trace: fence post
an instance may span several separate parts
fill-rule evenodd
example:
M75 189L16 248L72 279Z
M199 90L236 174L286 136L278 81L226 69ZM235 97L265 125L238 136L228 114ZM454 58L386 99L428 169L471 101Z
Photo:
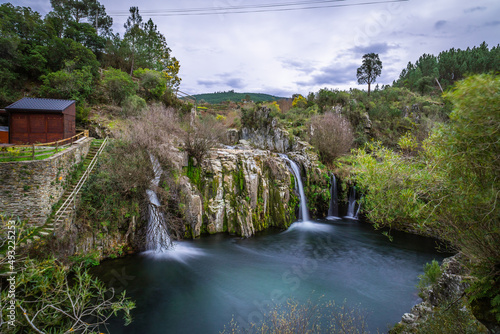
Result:
M59 141L56 141L56 154L58 151L58 145Z
M35 145L33 142L32 147L32 160L36 159L35 158Z

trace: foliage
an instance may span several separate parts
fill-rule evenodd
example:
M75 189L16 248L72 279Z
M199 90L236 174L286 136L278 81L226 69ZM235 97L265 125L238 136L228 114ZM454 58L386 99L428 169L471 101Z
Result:
M225 325L225 329L220 333L277 333L281 334L294 333L306 334L307 333L337 333L360 334L368 333L367 325L365 319L365 314L358 308L349 307L346 302L341 305L337 305L334 301L314 303L310 300L304 303L301 303L293 299L289 299L282 305L269 305L269 310L263 310L262 318L263 320L257 323L250 323L238 322L233 318L227 329Z
M432 260L432 262L430 263L426 263L424 266L424 274L418 276L419 280L418 286L421 290L422 289L432 284L435 284L440 277L441 275L441 268L437 260Z
M160 72L148 69L139 68L139 69L134 71L133 75L139 79L139 92L145 100L150 101L159 101L160 99L167 89L166 80Z
M433 308L432 313L427 316L424 321L419 321L417 326L412 326L404 324L398 324L388 332L391 334L433 334L437 333L450 334L460 333L467 334L488 333L488 330L479 322L474 317L469 307L462 302L454 302L452 301Z
M90 110L90 108L82 106L83 105L80 105L76 106L76 120L77 126L79 125L83 125L88 122L88 118Z
M406 134L399 138L398 145L401 150L407 154L409 154L416 150L418 147L418 143L415 136L410 133L412 132L407 132Z
M132 217L138 217L147 218L148 206L146 195L146 190L151 188L151 181L154 176L150 155L156 156L163 166L171 166L172 154L170 143L177 138L182 136L176 112L171 109L165 109L159 106L151 106L135 118L128 121L124 130L116 134L117 138L108 145L100 158L98 171L92 174L85 185L77 215L81 225L90 225L97 231L101 231L105 234L120 231L124 234L128 229ZM165 172L162 181L169 185L169 192L160 187L155 189L165 205L170 207L171 202L176 200L177 193L171 175ZM168 213L169 228L177 228L178 218Z
M433 191L432 187L438 184L439 179L433 173L417 163L413 164L400 154L383 147L378 143L369 143L365 148L354 150L354 158L353 173L357 187L366 194L363 200L363 210L369 219L376 227L385 226L402 228L403 225L410 225L414 229L424 230L427 224L433 222L427 220L426 213L432 210L428 201Z
M146 68L163 73L163 77L171 89L178 88L181 80L178 76L180 65L178 60L170 55L171 50L167 45L164 35L160 33L151 18L147 22L143 22L138 7L130 7L130 15L124 25L126 31L124 35L123 44L117 44L118 48L122 49L120 53L125 56L127 65L130 66L130 74L132 74L136 68Z
M235 90L231 90L227 92L216 92L212 93L200 94L192 95L199 101L203 100L208 103L213 104L221 103L227 101L239 102L243 100L247 101L247 97L248 98L255 103L260 102L277 101L282 98L266 94L256 93L238 93L233 91Z
M185 149L189 156L196 160L197 165L201 165L203 159L210 149L221 143L226 130L222 122L218 121L213 117L208 115L203 118L195 118L191 120L191 118L189 114L185 121L185 130L184 141Z
M260 129L269 127L271 125L273 114L272 116L273 109L266 107L262 107L258 106L250 106L242 108L241 122L243 127L247 127L253 129Z
M130 96L134 94L136 89L136 84L132 81L131 77L124 72L118 69L110 68L104 72L102 80L102 84L106 93L107 93L111 100L117 104L120 105Z
M349 122L342 115L329 112L322 115L316 116L311 119L310 128L310 138L311 144L317 148L319 152L321 161L325 164L330 164L338 157L348 153L353 144L353 136L351 126Z
M7 104L13 102L20 96L19 91L23 90L34 91L33 96L38 93L58 98L70 98L89 103L95 102L86 78L92 76L92 86L95 86L100 67L113 67L128 71L137 67L146 68L160 72L163 79L171 89L177 88L181 80L178 76L180 65L178 60L170 55L171 51L168 47L165 39L151 19L144 24L136 6L132 8L130 23L123 38L111 32L112 20L106 13L104 6L97 1L83 0L50 0L53 10L44 17L27 7L16 7L9 3L0 4L0 93L0 104ZM35 88L43 82L42 89L38 92ZM120 98L116 103L121 103L125 98Z
M61 25L61 29L65 30L65 34L68 34L68 31L73 23L81 24L84 20L89 26L98 28L102 35L106 35L110 33L113 21L111 17L106 14L105 7L98 2L100 1L78 0L74 1L70 0L51 0L50 2L53 8L53 12L51 13L51 17L59 21ZM93 33L97 35L97 30Z
M295 108L306 108L307 106L307 100L301 95L299 95L295 97L292 102L292 107Z
M423 229L427 226L462 252L470 262L474 273L479 279L473 283L472 300L486 300L489 304L489 311L496 315L500 314L499 296L500 282L498 269L500 262L500 228L499 223L500 209L497 203L500 192L500 168L498 163L500 148L500 113L498 109L500 102L500 78L494 75L480 75L467 78L456 85L455 89L446 95L455 105L449 123L439 126L423 144L422 151L415 158L409 158L377 145L370 145L355 152L353 171L357 185L364 190L364 209L369 219L377 224L394 227L403 221L413 229Z
M93 78L89 66L85 67L81 70L70 70L71 64L67 64L69 65L67 69L50 73L41 77L43 83L40 88L40 92L43 96L58 99L72 99L80 103L84 102L89 97L93 90Z
M344 106L348 105L351 98L348 92L341 91L337 90L330 90L325 88L319 90L315 95L314 102L319 106L320 110L325 111L326 108L337 105Z
M280 113L281 112L280 107L277 101L273 101L271 102L266 104L267 107L271 109L271 113L272 115L276 115Z
M162 69L163 72L162 72L164 76L167 81L168 86L171 90L176 89L180 86L180 83L182 79L178 76L178 74L180 70L180 62L174 57L170 58L168 58L166 62L166 68L165 65Z
M109 233L127 229L130 216L139 216L139 205L148 183L152 176L149 172L144 175L136 174L141 168L148 157L143 151L132 151L123 143L110 143L100 158L99 169L90 176L82 192L81 205L79 205L77 215L80 222L90 225L97 231L104 230ZM131 175L136 175L132 180Z
M377 77L381 75L382 63L379 58L378 54L372 53L368 53L363 56L362 64L357 70L357 76L359 84L368 83L368 95L370 95L370 89L371 83L375 82Z
M125 116L136 116L140 114L145 110L147 109L147 105L146 101L142 98L136 95L129 95L122 104L122 109Z
M115 296L113 289L106 289L103 283L93 277L85 270L78 267L71 270L54 259L50 259L40 262L30 259L23 263L16 276L15 284L16 300L16 311L15 324L13 333L34 332L51 332L63 330L69 332L75 331L83 333L92 332L102 327L111 316L123 312L125 323L130 324L131 320L130 311L135 307L134 303L125 297L125 292L119 296ZM2 302L2 319L6 319L8 295L9 290L5 289L1 292ZM7 329L9 323L3 322L0 327Z
M423 54L413 65L410 61L406 68L402 70L398 80L394 82L394 86L401 87L405 87L411 90L420 92L421 94L441 92L441 89L445 90L457 81L462 80L465 76L473 74L479 74L491 72L494 73L500 71L500 44L490 49L484 41L479 47L468 48L464 50L453 48L449 50L441 52L437 57L429 54Z

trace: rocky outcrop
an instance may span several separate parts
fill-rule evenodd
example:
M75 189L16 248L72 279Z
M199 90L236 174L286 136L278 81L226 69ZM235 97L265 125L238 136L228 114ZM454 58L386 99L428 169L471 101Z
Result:
M405 313L402 317L402 319L389 333L395 334L396 333L400 334L422 332L432 332L435 327L447 332L451 330L458 332L467 329L467 332L484 333L488 332L486 328L475 318L466 302L466 290L469 286L467 282L468 274L467 270L460 264L460 254L444 259L441 267L442 273L437 282L428 287L423 289L420 294L422 302L414 306L409 313ZM441 323L451 318L454 324ZM447 312L452 315L446 315Z
M295 206L297 202L296 196L293 192L293 185L290 173L283 160L277 154L240 145L234 148L213 149L200 167L188 166L188 177L183 176L180 180L184 215L187 221L187 235L196 238L202 233L212 233L226 232L247 237L272 226L285 229L295 220Z
M293 136L287 131L278 126L278 121L270 115L271 109L265 106L253 111L248 111L243 120L243 127L241 131L240 139L248 141L252 143L254 147L265 150L276 152L284 153L292 151L299 151L307 145L303 142L300 142L297 137Z

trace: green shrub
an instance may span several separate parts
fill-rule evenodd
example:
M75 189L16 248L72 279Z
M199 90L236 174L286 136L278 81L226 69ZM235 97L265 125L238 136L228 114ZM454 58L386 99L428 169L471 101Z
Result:
M43 83L40 88L40 94L46 97L61 99L73 99L80 103L85 102L92 92L93 88L93 78L89 67L85 67L81 70L73 70L67 69L54 72L41 76ZM67 64L68 68L70 68L72 64Z
M228 327L224 326L224 330L220 333L248 333L271 334L308 333L312 334L319 333L333 333L364 334L369 333L367 328L366 315L362 310L356 307L349 307L345 301L342 305L337 305L334 301L314 303L309 299L307 302L301 303L293 299L288 299L283 304L269 303L255 318L260 318L260 322L252 322L253 317L232 319Z
M432 260L432 262L430 263L426 263L424 266L424 274L418 276L419 280L418 286L421 290L422 289L432 284L435 284L440 277L441 275L441 269L439 264L437 260Z
M88 121L89 111L90 113L90 108L79 105L77 106L76 107L76 123L82 125L86 124Z
M97 331L100 325L119 312L123 314L125 324L129 324L132 320L130 312L136 305L125 296L125 291L119 296L115 296L114 291L105 287L103 283L89 274L87 270L77 267L71 270L66 266L53 259L38 261L28 259L23 262L23 269L18 272L14 283L16 300L15 309L16 314L13 327L5 321L0 324L0 330L4 333L30 333L37 332L41 333L70 332L80 333ZM2 305L6 305L11 299L8 289L2 289L1 296ZM3 307L1 317L6 320L9 311L7 307Z
M166 91L167 89L167 81L164 75L160 72L148 69L139 68L133 72L133 75L140 80L139 87L139 92L143 98L149 101L159 101Z
M122 104L122 109L125 116L137 116L147 108L147 104L145 100L142 98L136 95L130 95L132 96L128 96Z
M104 72L102 80L102 84L105 91L108 95L111 100L118 105L121 105L126 98L134 94L136 90L136 85L128 74L118 69L110 68Z

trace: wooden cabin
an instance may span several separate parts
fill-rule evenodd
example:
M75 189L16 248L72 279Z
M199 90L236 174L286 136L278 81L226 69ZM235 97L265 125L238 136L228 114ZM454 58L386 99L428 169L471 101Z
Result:
M26 97L4 108L8 114L9 136L9 143L14 144L48 143L72 137L76 134L75 125L76 112L74 100L67 100L36 98L30 98Z

